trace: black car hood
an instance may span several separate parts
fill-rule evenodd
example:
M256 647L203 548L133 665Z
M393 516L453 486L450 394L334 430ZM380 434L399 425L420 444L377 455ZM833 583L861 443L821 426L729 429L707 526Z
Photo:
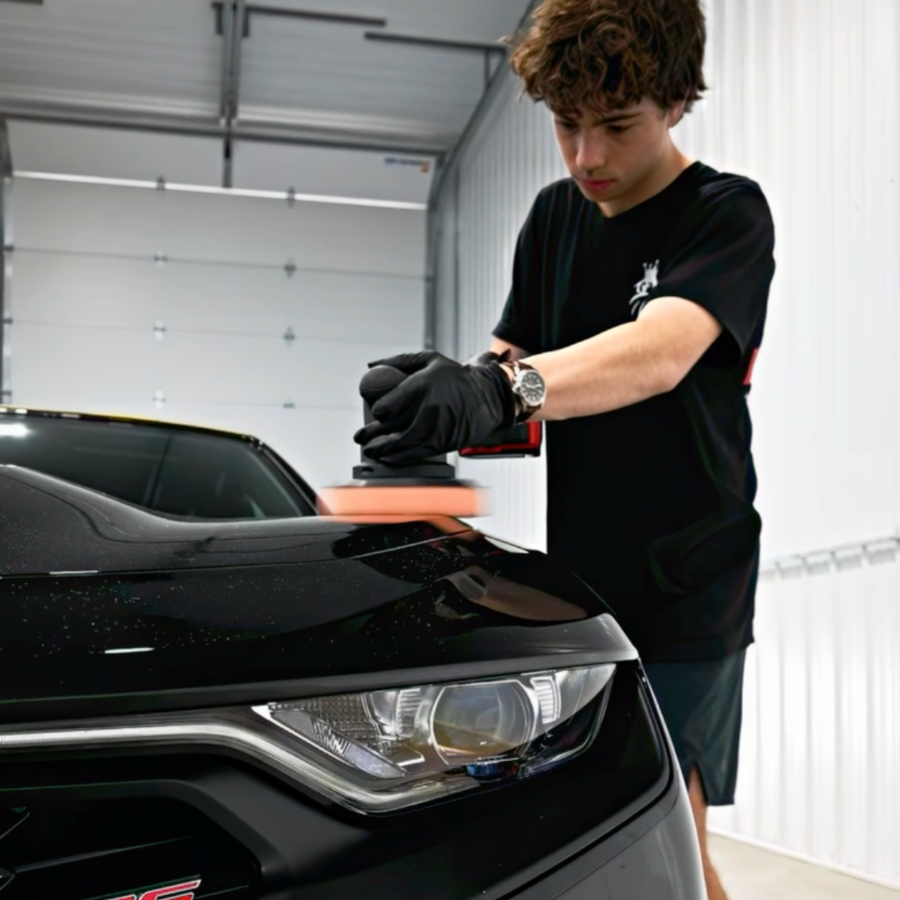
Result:
M471 529L455 519L441 518L438 527L428 522L398 520L374 531L371 524L356 520L316 517L250 521L197 522L150 512L87 488L33 470L11 466L0 467L0 577L58 573L162 571L214 567L324 562L347 557L336 554L334 542L357 535L352 544L354 556L383 551Z
M25 469L0 466L0 603L4 624L0 637L0 722L41 718L51 706L55 716L99 711L121 712L123 702L141 710L197 702L196 691L212 691L215 703L255 685L269 697L323 689L321 682L376 673L381 682L403 683L405 670L443 668L470 674L519 666L579 665L599 659L633 659L636 655L601 599L573 575L541 554L503 545L455 519L343 521L327 517L255 522L188 522L154 514L60 480Z

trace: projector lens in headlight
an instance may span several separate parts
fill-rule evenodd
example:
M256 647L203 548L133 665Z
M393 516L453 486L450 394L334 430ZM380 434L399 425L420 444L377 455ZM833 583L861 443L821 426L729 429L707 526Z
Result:
M513 752L531 742L538 723L533 698L515 681L486 684L461 685L443 689L434 704L431 733L437 754L447 763L465 764L487 757L494 757Z
M607 688L616 666L604 665L448 685L434 685L321 698L254 707L254 712L297 737L375 787L399 795L406 789L444 779L457 790L476 786L478 782L522 778L550 768L584 751L591 743L601 719Z

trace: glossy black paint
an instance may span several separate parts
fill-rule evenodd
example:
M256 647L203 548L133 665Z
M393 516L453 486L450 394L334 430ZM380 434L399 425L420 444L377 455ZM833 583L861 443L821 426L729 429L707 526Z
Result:
M553 874L599 844L605 858L588 872L615 856L667 816L675 803L673 769L638 664L626 663L617 674L600 737L585 755L549 773L508 787L486 788L464 798L385 817L361 817L328 805L270 777L263 771L224 756L150 753L138 756L72 756L63 761L50 755L24 763L0 757L0 796L11 805L40 807L55 801L63 811L67 804L171 799L190 804L239 840L259 861L264 900L338 900L359 897L399 900L500 900ZM18 858L0 842L0 866L15 867ZM181 872L161 865L157 881L167 881ZM679 900L699 900L700 893L683 892ZM63 898L77 900L98 896L98 892ZM645 876L636 872L635 886L644 887ZM657 896L638 892L614 898ZM98 875L105 861L97 860ZM135 882L123 878L122 887Z
M150 513L94 492L29 470L0 467L0 604L6 624L0 636L0 722L14 720L16 706L50 698L86 699L102 695L147 694L479 663L540 658L580 665L586 654L611 653L631 659L634 653L609 617L602 601L569 573L550 564L542 554L510 552L454 519L362 523L321 518L216 523L183 521Z
M256 456L280 486L288 489L300 515L317 515L317 495L305 479L269 446L254 436L187 424L124 416L11 407L0 404L0 425L24 425L29 432L37 430L42 446L35 447L34 455L29 455L27 442L22 448L0 446L0 465L18 465L47 473L132 502L141 503L136 499L107 489L90 480L83 480L74 473L91 478L92 467L71 466L72 461L55 456L52 446L74 445L83 454L86 448L83 439L88 433L92 433L97 461L110 457L110 451L116 446L127 453L140 452L141 434L150 440L144 449L152 460L154 444L159 450L159 442L178 436L206 439L223 450L228 447L228 454L233 460L235 451L246 461L248 456ZM133 493L137 485L127 478L122 486ZM124 459L121 467L129 471L129 461ZM156 464L161 464L165 458L164 450ZM137 474L131 469L131 479Z
M239 842L187 804L164 798L95 799L54 803L45 793L40 800L31 795L28 805L19 808L21 821L13 831L0 834L0 861L12 876L6 886L0 885L6 900L113 898L127 898L131 893L139 896L154 886L197 885L195 899L227 894L230 900L246 900L258 896L259 866L247 849ZM184 889L168 892L171 899L191 893Z
M21 732L23 723L60 723L166 709L197 709L608 661L619 664L599 737L584 755L538 777L384 818L361 817L223 749L140 746L113 749L41 750L0 754L0 888L13 899L52 889L61 900L121 895L143 884L170 885L191 873L203 876L204 891L269 900L335 900L350 896L460 900L553 896L591 881L592 890L625 878L622 896L657 896L663 877L680 900L699 900L703 886L673 865L671 846L700 872L687 799L637 655L600 598L541 554L515 550L451 519L365 521L315 517L261 521L197 522L156 514L33 471L0 467L0 730ZM620 874L626 850L646 869ZM3 813L32 820L7 822L18 839L5 839ZM663 837L653 837L680 807L682 817ZM29 869L36 856L53 861L52 868ZM70 821L73 840L56 826ZM284 476L303 482L284 465Z
M238 521L198 522L148 511L84 487L25 468L0 465L0 577L92 570L108 573L146 571L176 571L185 569L323 562L339 559L332 544L362 529L357 523L322 517ZM448 533L424 522L409 522L395 528L387 527L358 539L356 556L392 549ZM461 523L444 526L452 532L469 530Z

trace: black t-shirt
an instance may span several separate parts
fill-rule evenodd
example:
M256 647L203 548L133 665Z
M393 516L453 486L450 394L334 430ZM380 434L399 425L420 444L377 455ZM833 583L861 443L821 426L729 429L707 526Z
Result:
M612 605L627 633L647 661L718 658L750 645L761 523L753 504L757 481L750 450L751 425L746 402L750 371L762 339L769 287L774 273L774 229L768 205L757 183L694 163L660 194L610 219L567 178L541 191L520 234L515 256L512 288L495 335L533 354L562 348L636 319L644 305L663 295L689 299L709 311L723 326L722 334L676 389L625 408L598 415L546 423L548 482L548 552L565 562Z

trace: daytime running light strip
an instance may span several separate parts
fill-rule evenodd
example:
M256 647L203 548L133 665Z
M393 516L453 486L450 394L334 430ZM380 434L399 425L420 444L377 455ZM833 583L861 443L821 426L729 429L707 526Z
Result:
M232 196L295 202L315 203L412 211L427 211L427 204L421 203L298 193L237 188L227 188L205 185L162 182L26 171L16 171L13 178L30 180L132 188L225 196Z
M0 751L32 749L59 749L89 746L107 746L139 741L149 741L167 744L197 744L235 749L247 756L268 763L286 775L317 790L337 802L361 812L376 813L393 811L453 794L472 787L471 780L464 777L452 782L421 782L396 793L372 791L317 766L263 735L241 726L225 722L205 721L188 721L180 723L68 729L27 732L0 732Z

